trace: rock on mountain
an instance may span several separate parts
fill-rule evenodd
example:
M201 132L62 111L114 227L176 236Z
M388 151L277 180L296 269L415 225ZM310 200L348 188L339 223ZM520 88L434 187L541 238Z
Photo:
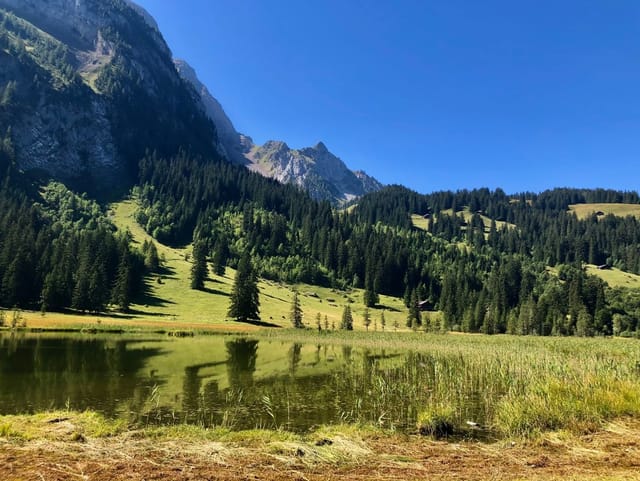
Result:
M170 156L182 149L208 157L219 157L215 147L215 128L203 111L193 90L179 75L173 63L172 55L152 18L142 9L128 0L0 0L0 125L5 126L1 135L10 137L15 162L21 169L42 171L79 188L109 192L115 189L125 190L135 181L138 163L147 151L155 151L159 155Z
M218 150L229 160L235 163L244 165L248 163L245 155L253 146L251 139L237 132L231 121L225 112L221 104L212 95L204 84L199 79L194 69L185 60L175 59L174 62L181 77L193 86L200 98L203 108L208 116L213 122L216 128L218 137Z
M330 152L322 142L313 147L305 148L297 150L289 148L286 143L278 141L269 141L260 147L254 146L246 156L251 161L250 168L265 175L276 179L284 183L291 183L296 184L308 191L313 198L324 200L328 200L336 204L346 204L367 193L382 189L382 185L375 179L360 171L356 172L349 170L343 161Z

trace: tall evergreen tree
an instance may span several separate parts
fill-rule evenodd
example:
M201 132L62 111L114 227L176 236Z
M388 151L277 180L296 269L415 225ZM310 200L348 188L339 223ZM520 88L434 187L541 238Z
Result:
M222 276L225 274L225 269L228 261L229 255L229 251L228 242L225 236L220 236L217 240L215 244L213 253L212 262L212 268L215 275Z
M417 293L414 289L411 296L411 301L409 309L409 313L407 319L407 326L413 329L417 329L422 325L421 316L418 299Z
M117 275L112 293L112 302L123 312L128 312L131 300L130 298L131 292L132 278L130 261L128 251L123 251L118 269Z
M191 289L203 290L208 271L206 259L206 249L204 243L200 241L196 241L193 248L191 275Z
M259 292L257 282L257 276L253 268L250 256L247 249L242 256L239 262L231 295L230 306L228 312L228 316L235 320L245 322L249 320L254 320L259 319Z
M303 314L302 309L300 303L298 291L294 290L290 314L290 320L294 328L299 329L304 327L302 320L303 318Z
M346 330L353 330L353 319L351 309L349 305L346 305L343 311L341 323L341 329Z

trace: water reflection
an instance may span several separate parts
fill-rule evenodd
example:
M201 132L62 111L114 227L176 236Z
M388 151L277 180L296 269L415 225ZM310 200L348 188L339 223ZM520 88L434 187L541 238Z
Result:
M418 411L431 403L440 401L451 393L442 388L456 382L458 359L449 360L425 354L354 348L350 346L308 345L216 336L188 339L146 338L119 336L31 335L17 336L0 335L0 413L16 413L65 408L98 410L112 417L119 416L138 423L192 423L208 426L224 426L236 429L275 427L303 431L315 425L349 422L377 423L385 427L415 429ZM452 400L460 405L460 419L482 420L482 384L466 383L477 391L459 392L460 399Z
M162 353L160 348L136 348L128 340L89 338L64 339L42 336L11 335L0 337L0 411L4 413L32 412L50 409L70 408L78 410L97 409L112 417L122 410L122 401L135 400L137 392L143 389L148 379L138 374L149 359Z

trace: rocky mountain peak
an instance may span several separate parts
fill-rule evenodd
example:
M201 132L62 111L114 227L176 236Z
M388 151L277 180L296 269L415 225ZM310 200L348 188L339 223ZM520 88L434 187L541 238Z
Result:
M285 141L269 140L262 146L261 150L264 151L277 154L278 153L282 154L282 153L286 154L291 150Z
M321 153L327 153L329 152L325 144L321 141L320 140L313 148L313 149Z

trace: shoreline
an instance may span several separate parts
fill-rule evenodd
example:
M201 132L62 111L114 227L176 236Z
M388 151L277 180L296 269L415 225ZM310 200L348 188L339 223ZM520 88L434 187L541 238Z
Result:
M367 427L347 426L323 427L303 435L274 430L233 431L185 426L137 429L89 412L81 413L59 411L32 415L0 417L0 478L7 481L84 479L93 481L159 479L202 480L260 479L265 480L378 479L499 480L623 480L640 479L640 421L622 420L608 424L602 431L579 435L557 432L548 433L536 440L507 440L489 443L474 441L439 441L423 436L394 433Z

